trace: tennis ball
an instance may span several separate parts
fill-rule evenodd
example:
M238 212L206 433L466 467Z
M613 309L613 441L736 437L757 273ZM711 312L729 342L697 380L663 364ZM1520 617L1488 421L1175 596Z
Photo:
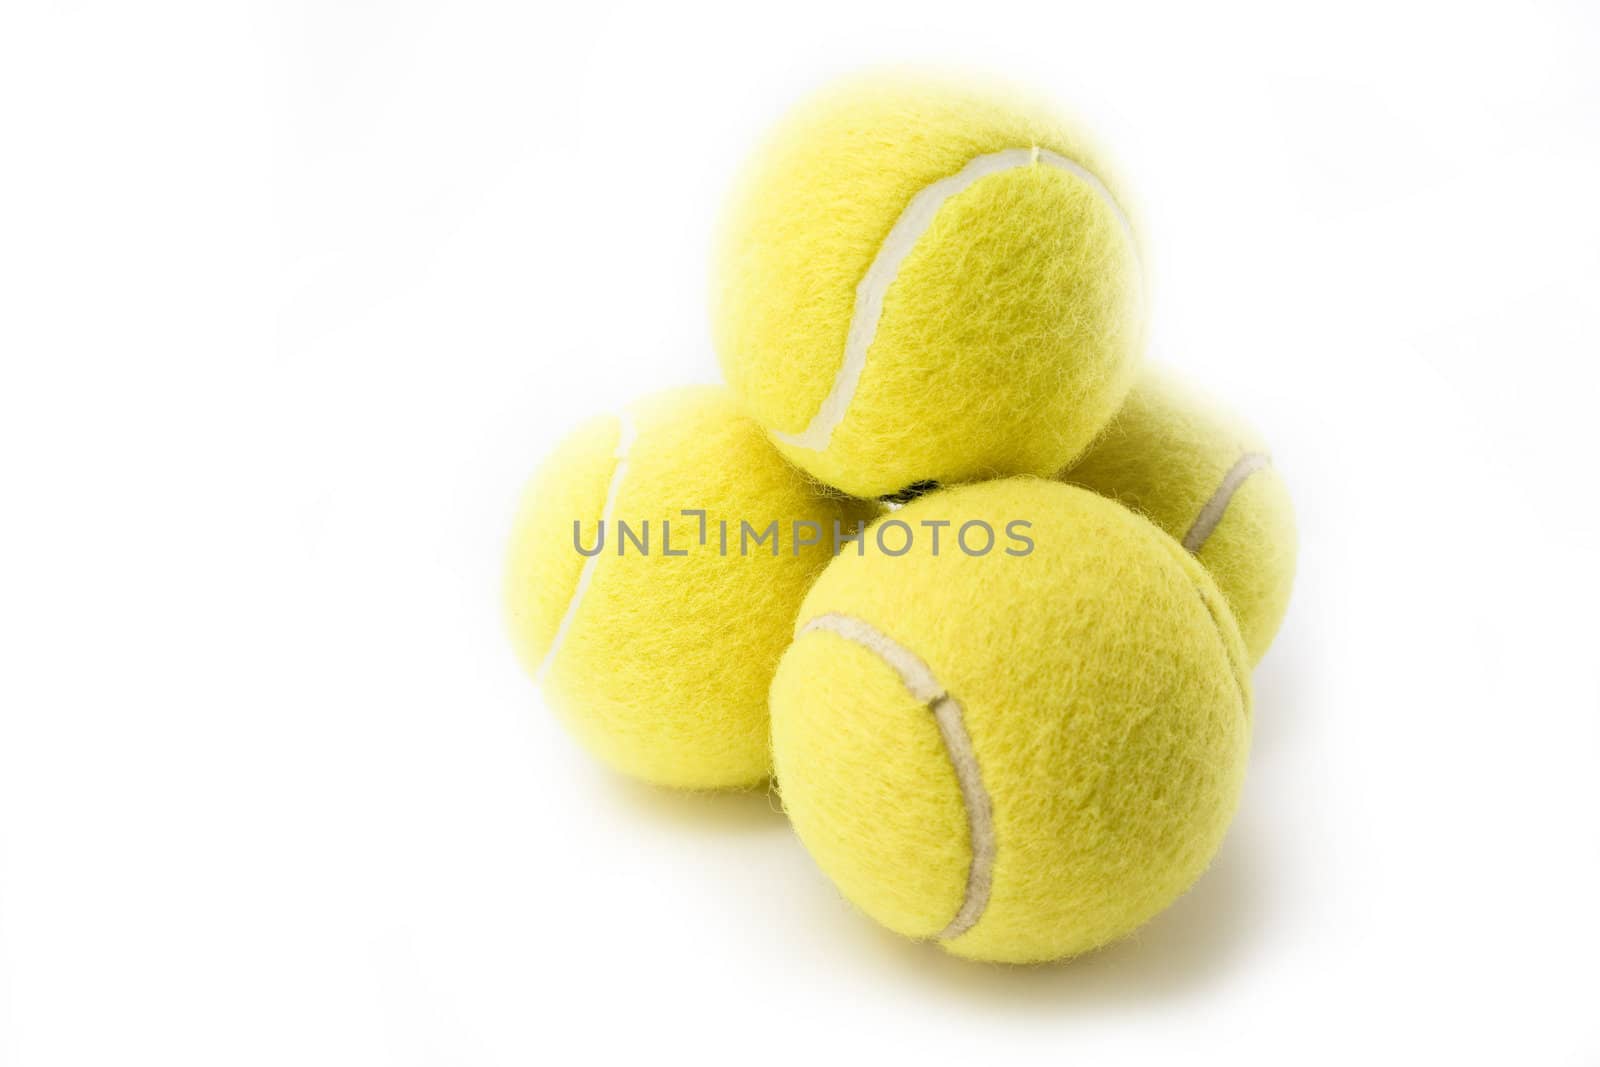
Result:
M849 900L887 927L911 938L932 939L956 955L990 961L1039 962L1073 955L1125 935L1171 903L1200 875L1219 846L1241 791L1250 732L1250 690L1242 642L1227 606L1204 568L1154 525L1101 496L1048 480L1010 479L930 493L879 522L903 521L918 534L903 556L841 554L824 572L806 598L774 680L771 701L775 766L783 803L809 852ZM1018 521L1032 551L1013 538L986 555L968 555L950 536L975 522L1006 532ZM944 534L936 554L928 535L937 528Z
M1053 475L1087 446L1124 399L1143 343L1143 286L1136 245L1121 197L1086 137L1049 108L1003 88L962 84L929 75L883 75L849 80L798 106L754 158L727 208L713 280L713 331L726 380L788 458L826 483L863 497L881 497L921 482L953 483L1016 473Z
M521 661L543 683L551 702L583 743L611 767L649 782L684 788L744 787L765 781L770 772L767 690L804 592L832 555L835 519L846 536L867 516L867 505L830 495L782 459L755 424L738 413L726 390L714 387L670 391L637 404L627 414L594 419L568 437L530 483L515 521L506 586L510 631Z
M1296 565L1297 537L1291 498L1260 437L1238 419L1169 374L1152 369L1143 373L1113 423L1064 476L1065 480L1113 498L1148 517L1199 558L1229 602L1254 666L1268 650L1287 609Z

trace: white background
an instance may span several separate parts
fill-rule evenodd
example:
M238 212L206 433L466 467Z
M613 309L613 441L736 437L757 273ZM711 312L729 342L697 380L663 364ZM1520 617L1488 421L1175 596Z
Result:
M1418 1060L1600 1063L1600 654L1596 418L1600 317L1600 13L1587 3L1393 5L978 3L634 4L22 3L0 16L0 1061L9 1064L520 1064L618 1057L726 1062L1278 1063ZM1300 509L1302 568L1285 630L1257 674L1257 737L1243 809L1213 869L1192 893L1129 942L1061 967L972 966L882 932L839 900L764 796L669 796L613 778L577 750L515 667L500 629L498 568L519 484L565 429L659 385L716 378L703 296L710 226L741 153L790 100L837 73L888 60L928 60L1008 73L1052 92L1090 119L1131 177L1155 260L1154 353L1226 398L1266 432Z

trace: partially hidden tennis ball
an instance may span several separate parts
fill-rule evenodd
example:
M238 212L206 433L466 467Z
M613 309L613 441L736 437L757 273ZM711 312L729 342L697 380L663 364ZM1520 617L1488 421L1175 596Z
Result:
M1143 285L1137 247L1121 195L1086 136L1051 109L1009 90L920 75L882 75L849 80L800 105L754 157L727 210L713 282L713 329L726 380L788 458L823 481L859 496L880 497L921 482L955 483L1009 474L1053 475L1084 448L1121 404L1143 344Z
M782 801L809 852L847 898L888 928L914 939L934 939L955 955L990 961L1039 962L1078 954L1128 933L1171 903L1201 874L1219 847L1241 791L1250 733L1250 691L1243 644L1227 606L1204 568L1155 526L1102 496L1049 480L1010 479L930 493L878 522L905 524L916 536L905 555L844 553L828 567L806 598L772 686L773 747ZM867 545L904 546L904 531L880 539L869 528ZM998 533L993 552L969 555L987 542L982 525Z
M1151 519L1179 541L1203 563L1230 604L1254 665L1266 654L1287 610L1296 566L1297 538L1293 509L1286 486L1259 435L1227 411L1166 372L1151 368L1143 373L1119 414L1084 456L1064 474L1065 480L1111 497Z
M505 591L511 634L521 661L542 682L552 703L581 741L613 768L649 782L683 788L745 787L764 782L770 773L767 691L803 594L833 553L835 519L846 536L867 516L866 505L830 495L781 458L755 424L739 414L725 389L712 387L667 392L582 426L562 443L527 488L515 524Z

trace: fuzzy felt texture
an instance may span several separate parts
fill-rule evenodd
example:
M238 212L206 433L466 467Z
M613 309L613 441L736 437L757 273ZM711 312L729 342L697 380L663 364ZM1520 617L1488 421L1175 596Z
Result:
M948 702L958 706L989 806L994 848L985 905L970 928L939 943L956 955L993 961L1038 962L1074 955L1125 935L1171 903L1200 875L1219 847L1242 787L1250 733L1250 689L1243 644L1224 600L1202 566L1157 527L1106 498L1056 482L1026 477L933 492L893 514L904 522L985 520L999 530L1012 520L1030 520L1031 554L968 556L945 542L935 557L926 536L904 557L844 555L830 564L806 598L772 686L773 749L783 803L809 852L847 898L888 928L913 938L937 938L963 909L973 860L970 814L934 710ZM811 624L824 616L858 619L915 656L937 682L909 689L893 663L849 636L849 627Z
M1180 541L1193 530L1209 503L1242 457L1266 456L1267 448L1258 435L1244 423L1167 372L1151 368L1143 373L1120 413L1090 449L1063 477L1068 481L1113 498L1144 515ZM1227 499L1226 506L1195 552L1230 603L1254 665L1267 652L1286 612L1296 569L1297 533L1289 492L1275 465L1258 462Z
M741 415L725 389L710 387L666 392L629 408L633 439L618 460L619 420L613 415L585 425L560 446L527 489L515 526L506 586L510 627L520 658L533 671L542 665L578 586L584 558L573 547L573 521L581 520L583 546L592 549L614 473L614 516L637 533L649 522L649 555L627 542L620 557L617 527L613 523L543 682L552 704L587 747L615 769L653 783L684 788L743 788L764 782L770 773L767 690L802 597L831 556L832 522L848 525L872 516L870 506L829 493L782 459L755 423ZM782 539L778 556L767 545L741 556L737 540L741 520L760 530L776 519ZM797 520L817 522L825 532L819 545L792 551L791 524ZM706 509L707 544L699 544L699 520L679 510ZM730 523L730 551L720 554L718 521ZM670 520L672 552L663 553L662 520Z
M885 496L920 480L954 483L1014 473L1054 474L1084 449L1117 409L1131 384L1143 341L1143 281L1118 188L1082 135L1044 106L1001 89L963 85L928 77L887 75L848 81L797 108L753 161L726 214L713 288L713 326L724 374L752 416L778 435L802 434L826 402L844 363L860 287L894 226L919 193L987 154L1036 149L1070 159L1104 184L1097 185L1042 159L980 178L944 202L902 262L886 292L863 368L839 424L821 450L779 442L790 459L827 483L862 496Z

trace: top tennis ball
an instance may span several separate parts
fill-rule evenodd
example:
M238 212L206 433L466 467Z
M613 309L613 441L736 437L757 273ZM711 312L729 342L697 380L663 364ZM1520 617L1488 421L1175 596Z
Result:
M727 212L713 285L714 333L725 375L745 407L791 461L824 482L860 496L883 496L922 482L954 483L1010 474L1053 474L1079 455L1117 410L1131 385L1143 343L1144 293L1136 241L1113 183L1083 135L1049 109L1005 89L956 83L922 75L879 75L845 81L796 108L754 159Z

